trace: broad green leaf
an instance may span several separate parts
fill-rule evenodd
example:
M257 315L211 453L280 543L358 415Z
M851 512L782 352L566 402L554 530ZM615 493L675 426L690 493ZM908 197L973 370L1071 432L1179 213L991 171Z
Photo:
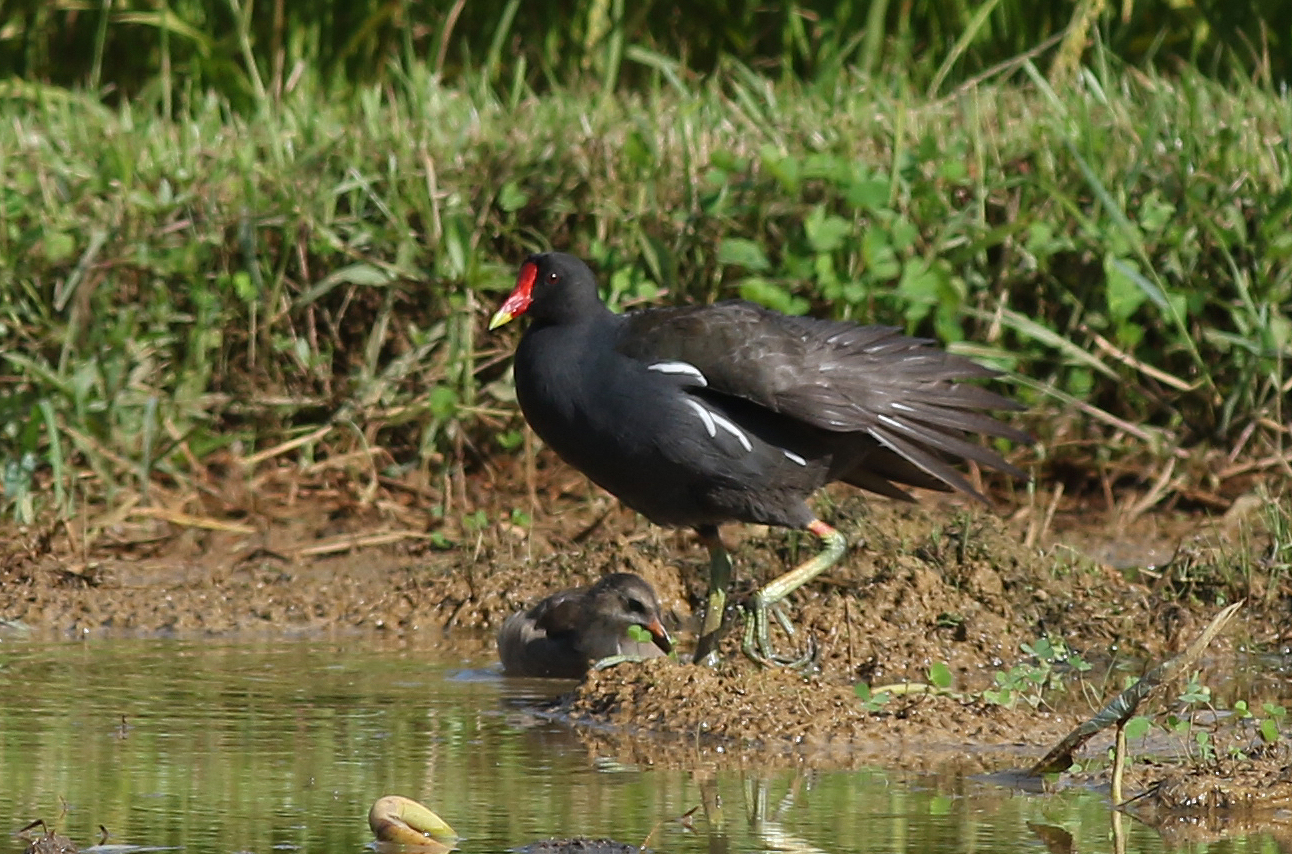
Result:
M453 416L456 411L458 403L458 394L452 387L445 385L438 385L428 394L428 405L434 417L440 420L445 420Z
M763 169L780 183L783 189L789 194L797 196L801 181L801 165L798 160L790 156L783 156L772 146L768 145L763 147L761 154Z
M913 222L905 217L897 217L890 226L891 242L895 250L900 252L913 246L919 238L919 229Z
M1146 735L1150 728L1151 722L1149 718L1142 716L1135 716L1128 721L1124 728L1124 732L1127 739L1137 739Z
M805 299L793 295L784 287L760 277L748 277L740 283L740 293L743 298L786 314L795 315L805 314L810 306Z
M656 157L655 152L649 141L640 131L634 130L625 141L624 152L629 162L641 168L649 168L655 165Z
M232 275L232 285L234 292L240 300L246 303L253 303L259 296L252 277L244 270L239 270Z
M968 173L967 165L963 159L953 158L948 158L943 160L938 167L938 172L940 177L949 181L958 182L964 179Z
M736 265L755 272L766 272L771 266L761 246L757 243L751 240L740 238L725 238L719 246L718 259L720 264L727 265Z
M886 280L896 278L901 273L901 264L890 243L888 234L882 229L876 227L866 232L862 242L862 253L870 279Z
M943 297L943 277L923 259L919 257L903 265L901 276L895 291L911 303L926 306L938 303Z
M504 184L499 193L498 204L501 209L506 212L513 212L523 207L528 202L529 196L519 186L516 181L509 181Z
M68 260L74 255L76 248L75 238L63 231L50 230L45 232L43 242L45 260L51 265L56 265Z
M889 180L879 178L867 178L854 181L847 192L846 199L849 205L855 208L875 212L882 211L888 209L889 193Z
M841 247L850 230L850 224L840 217L826 214L824 206L818 205L812 211L804 222L805 233L814 251L821 254L833 252Z
M1154 189L1141 200L1138 220L1141 228L1148 232L1160 232L1176 215L1176 208L1164 200L1160 192Z
M1128 267L1133 268L1134 262L1115 263L1113 256L1107 256L1104 263L1105 281L1105 296L1110 317L1116 325L1123 323L1145 302L1146 295L1127 272Z

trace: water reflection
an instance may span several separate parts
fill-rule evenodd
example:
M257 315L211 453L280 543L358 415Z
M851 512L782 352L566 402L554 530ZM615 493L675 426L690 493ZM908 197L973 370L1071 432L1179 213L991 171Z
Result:
M1014 792L965 775L919 776L880 772L728 771L707 767L665 772L642 760L630 765L566 728L526 713L524 702L552 689L551 684L504 681L487 668L488 657L468 658L436 647L367 636L330 641L277 639L258 643L161 640L97 640L78 643L0 642L0 814L10 832L40 817L83 845L97 839L101 823L118 843L179 847L188 852L361 852L371 838L365 822L369 805L382 794L404 794L428 804L464 835L464 852L499 852L545 836L607 836L666 852L782 851L799 852L1001 851L1044 850L1028 824L1059 828L1079 851L1112 851L1106 801L1085 791L1045 796ZM1129 851L1164 851L1160 836L1132 821L1126 830ZM1261 850L1258 836L1213 850Z

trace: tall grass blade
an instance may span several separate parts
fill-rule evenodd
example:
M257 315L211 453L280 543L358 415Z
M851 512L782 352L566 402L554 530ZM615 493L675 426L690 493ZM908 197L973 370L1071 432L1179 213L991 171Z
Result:
M602 76L603 97L610 98L617 88L623 55L625 39L624 0L611 0L610 11L609 31L606 39L604 68Z
M681 96L686 96L690 94L690 90L681 80L682 64L677 60L638 45L629 45L624 52L627 59L652 69L659 73L674 91Z
M885 22L889 5L888 0L871 0L867 12L863 33L864 37L860 55L859 70L865 75L870 75L879 67L886 33Z
M498 21L481 71L484 79L493 82L500 79L501 72L503 47L509 35L518 10L520 6L520 0L508 0Z
M931 99L936 98L941 89L943 83L957 63L977 37L992 13L1001 0L985 0L978 7L934 75L925 93Z
M94 51L89 83L90 92L98 92L101 84L103 63L107 39L112 0L101 0L98 21L98 26L94 42Z
M251 37L251 21L244 15L239 0L227 0L235 25L237 41L245 68L245 72L252 88L256 103L261 111L267 110L270 105L268 95L260 74L257 58L252 46Z
M70 483L72 472L67 468L63 454L62 440L58 426L58 420L54 407L49 399L41 399L38 404L45 426L48 444L47 451L47 459L50 466L54 490L54 499L58 514L64 517L70 516L72 508L68 502L65 484Z

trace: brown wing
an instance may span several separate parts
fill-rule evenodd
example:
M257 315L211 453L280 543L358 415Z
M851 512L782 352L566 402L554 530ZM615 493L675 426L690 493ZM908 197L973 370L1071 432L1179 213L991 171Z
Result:
M551 637L575 634L583 623L586 588L578 588L559 592L548 597L533 607L528 614L538 628L542 629Z

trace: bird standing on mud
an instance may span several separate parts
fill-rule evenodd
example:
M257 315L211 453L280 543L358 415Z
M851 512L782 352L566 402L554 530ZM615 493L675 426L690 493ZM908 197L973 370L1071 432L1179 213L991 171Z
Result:
M751 597L743 645L745 653L762 664L791 664L771 648L768 615L787 595L837 562L846 549L845 537L810 511L805 500L826 483L840 481L886 496L912 501L902 485L981 496L953 465L963 459L1025 479L1026 475L994 451L966 439L967 432L1029 443L1030 437L984 413L988 410L1022 408L998 394L958 381L995 376L995 372L891 328L783 315L746 301L612 313L601 300L593 274L580 259L559 252L531 255L521 267L516 287L490 321L492 330L525 313L531 320L517 348L514 368L517 397L529 425L559 456L651 521L668 527L693 527L710 552L710 578L696 661L711 660L716 649L732 564L718 533L726 522L759 523L810 531L825 544L819 554L763 586Z

